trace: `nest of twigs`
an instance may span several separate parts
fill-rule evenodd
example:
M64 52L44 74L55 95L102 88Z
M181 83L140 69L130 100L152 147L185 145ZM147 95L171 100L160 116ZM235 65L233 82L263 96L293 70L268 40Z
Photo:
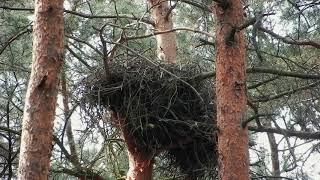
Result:
M125 121L126 128L134 138L135 143L138 149L142 149L147 152L165 152L168 162L173 162L180 168L182 172L194 177L202 177L210 171L215 173L217 157L216 148L215 125L216 114L214 101L212 80L194 78L204 70L197 65L187 65L183 67L176 65L160 64L156 66L142 60L136 60L134 61L125 63L121 62L113 62L107 77L104 72L94 75L86 80L84 84L86 97L92 106L102 105L107 108L119 114Z

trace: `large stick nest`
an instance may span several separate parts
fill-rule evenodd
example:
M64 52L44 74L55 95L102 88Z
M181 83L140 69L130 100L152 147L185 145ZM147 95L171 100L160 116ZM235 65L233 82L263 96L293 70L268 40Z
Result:
M212 82L208 80L195 80L194 77L204 70L197 65L187 65L180 67L177 65L160 64L156 66L142 60L137 60L130 62L114 62L110 68L108 77L103 73L99 73L87 78L84 84L87 98L92 106L102 105L113 111L118 113L125 121L125 128L134 138L134 143L138 149L142 149L147 153L151 153L156 154L165 151L167 158L179 166L182 172L194 177L199 177L209 173L207 171L215 172L217 156L216 149L216 135L215 137L216 116Z

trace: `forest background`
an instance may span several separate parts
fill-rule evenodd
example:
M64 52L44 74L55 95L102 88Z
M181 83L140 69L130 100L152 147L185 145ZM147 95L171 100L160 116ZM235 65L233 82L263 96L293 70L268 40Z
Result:
M246 21L245 27L246 35L247 96L250 101L245 119L250 133L250 173L253 180L274 177L281 177L287 179L320 179L319 152L320 127L319 122L319 99L320 15L320 1L315 0L305 1L284 0L276 1L248 1L243 2ZM143 1L66 0L64 4L65 28L65 61L61 75L61 79L54 130L55 141L51 161L50 177L57 179L73 178L84 172L98 175L107 179L120 179L125 176L128 166L126 147L118 129L103 114L104 110L99 109L91 117L81 102L81 98L85 95L79 93L79 85L85 78L93 75L103 69L105 53L111 52L115 46L115 42L125 44L116 48L112 61L133 61L141 56L159 62L156 38L154 34L154 27L151 20L150 7ZM20 135L26 91L31 70L32 50L33 3L28 1L4 0L0 4L0 85L0 177L4 179L16 179L20 144ZM215 32L216 22L210 7L213 1L207 0L196 1L190 0L171 0L170 3L177 45L176 57L177 65L182 67L192 64L196 64L206 71L212 80L215 69ZM154 179L175 179L184 178L184 173L178 168L164 161L161 153L155 160ZM77 156L77 163L67 154ZM126 46L138 53L130 52ZM121 37L126 37L124 41Z

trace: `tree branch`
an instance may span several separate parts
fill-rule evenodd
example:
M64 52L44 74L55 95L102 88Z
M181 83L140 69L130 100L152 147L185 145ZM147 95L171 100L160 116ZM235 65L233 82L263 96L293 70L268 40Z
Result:
M278 129L270 127L260 127L250 126L247 128L251 131L258 132L267 132L272 133L289 136L290 137L297 137L303 139L312 139L319 140L320 138L320 132L310 132L296 131L284 129Z
M249 73L256 74L254 73L259 73L274 74L274 75L290 77L304 79L320 79L320 75L316 74L305 74L296 72L284 71L268 68L247 68L246 72ZM201 73L195 76L190 78L192 80L200 81L205 79L214 77L216 72L212 71L211 72L207 72Z
M69 161L72 163L74 162L70 161L72 159L70 155L66 149L61 141L55 136L53 136L53 139L55 143L59 146L61 150ZM8 132L21 136L21 131L17 131L6 127L0 126L0 130Z
M72 39L78 42L80 42L87 45L88 46L98 53L99 55L103 56L103 53L91 44L86 41L73 36L67 35L66 33L65 37Z
M274 95L274 96L259 98L256 99L258 100L253 100L253 102L265 102L273 100L278 99L284 96L294 94L295 92L305 90L316 86L320 84L320 81L319 81L312 83L298 88L283 92L279 94Z
M93 68L83 59L68 46L65 46L65 47L70 53L72 55L78 59L81 63L85 65L88 69L93 70Z
M314 48L320 49L320 42L311 41L303 40L298 40L290 39L286 37L281 36L275 33L274 32L263 27L258 27L259 30L268 34L277 39L281 40L285 43L295 45L302 45L316 47Z
M282 76L292 77L296 78L305 79L320 79L320 75L316 74L306 74L295 72L288 71L284 71L268 68L248 68L247 71L247 73L264 73L277 75Z
M151 20L144 18L139 18L125 14L113 15L92 15L78 12L64 9L64 12L70 14L78 16L83 18L92 19L115 19L119 18L126 19L136 20L152 25L154 25L154 22ZM10 10L19 11L29 11L33 12L35 10L32 8L24 8L16 7L0 6L0 9Z
M30 33L31 31L28 27L29 25L25 27L24 30L19 32L11 37L6 41L4 45L0 50L0 56L3 52L10 44L21 36L27 33Z

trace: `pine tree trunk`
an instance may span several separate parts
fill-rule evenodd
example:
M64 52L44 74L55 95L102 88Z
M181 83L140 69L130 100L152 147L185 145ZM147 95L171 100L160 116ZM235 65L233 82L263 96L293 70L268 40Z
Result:
M56 100L59 81L59 73L63 62L64 46L63 37L64 33L63 16L63 0L35 0L35 16L33 40L33 55L32 70L29 82L24 109L23 122L20 153L18 179L25 180L43 180L48 179L51 151L53 146L52 142L53 136L53 122L55 118Z
M77 169L81 169L80 161L79 160L76 148L76 144L74 138L72 130L71 120L69 116L70 111L69 104L69 97L67 87L66 77L65 70L63 70L61 74L61 94L63 98L63 106L65 121L67 121L66 128L66 132L68 143L70 150L71 160L76 167Z
M129 169L127 173L126 180L151 180L152 178L153 166L153 155L147 152L143 149L139 148L135 142L134 138L132 135L130 130L128 129L124 119L118 114L116 112L112 112L111 117L113 122L117 123L117 124L121 130L123 138L126 143L128 151Z
M126 143L128 148L129 169L127 175L127 180L152 180L153 162L153 157L148 154L141 149L137 149L137 147L133 140L135 138L130 135L130 131L127 131L124 124L121 124L122 120L114 114L115 121L120 122L120 127ZM169 5L169 1L155 0L148 0L151 11L151 15L153 20L154 20L156 32L170 30L173 28L172 16L172 12ZM157 43L157 50L158 58L168 63L176 63L176 35L174 32L156 35Z
M156 32L163 31L165 31L173 29L172 12L170 8L169 3L168 1L158 0L148 0L149 2L149 6L151 9L151 15L155 25ZM175 32L172 32L168 33L156 35L157 43L157 50L158 58L168 63L176 63L176 34Z
M153 166L153 162L152 158L147 155L137 151L128 150L129 164L129 169L127 175L127 180L151 180L152 178Z
M247 128L243 128L241 124L246 110L246 94L245 53L245 40L243 31L235 31L235 27L239 27L244 21L242 5L241 4L241 0L229 0L213 4L217 24L216 29L216 78L217 112L217 124L219 129L218 140L219 164L219 171L221 180L249 180L248 135Z

